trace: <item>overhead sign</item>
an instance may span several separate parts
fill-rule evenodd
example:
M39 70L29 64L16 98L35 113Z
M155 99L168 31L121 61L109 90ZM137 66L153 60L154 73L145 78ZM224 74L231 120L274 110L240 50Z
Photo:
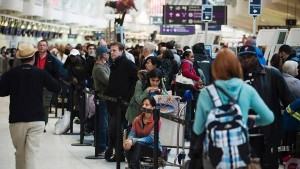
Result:
M160 34L163 35L191 35L195 34L195 26L191 26L175 25L163 25L161 26L160 27Z
M200 25L204 25L206 23L201 19L202 15L202 6L198 5L164 5L163 19L163 23L165 24L184 25L196 25L196 24ZM209 25L226 25L227 23L227 6L212 6L211 17L212 20Z
M150 18L151 20L151 24L156 25L162 25L163 23L163 21L162 17L158 16L151 16Z
M203 21L212 21L213 7L212 5L202 5L202 18L201 16L202 20Z
M256 16L261 15L261 0L249 0L249 15Z
M208 31L220 31L221 29L221 25L208 25ZM205 26L202 26L202 30L204 31L205 30Z

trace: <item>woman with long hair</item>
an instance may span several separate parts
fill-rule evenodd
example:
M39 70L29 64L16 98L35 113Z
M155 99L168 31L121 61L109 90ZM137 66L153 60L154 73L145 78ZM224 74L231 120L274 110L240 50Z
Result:
M123 146L125 151L129 166L130 169L139 169L140 167L140 163L139 161L142 156L151 157L153 156L154 138L154 123L153 114L148 112L143 111L140 115L135 118L132 124L132 127L127 139L124 141ZM147 109L153 110L156 106L156 102L154 98L148 96L141 101L142 108ZM160 143L158 145L159 150L158 153L160 155L162 151L162 147ZM161 125L161 121L159 121L158 129L160 130Z
M256 125L268 125L274 121L274 115L273 113L264 102L255 89L251 86L247 84L242 80L243 76L242 68L238 58L230 49L223 49L218 52L215 60L212 65L212 73L215 80L213 85L217 86L216 91L219 96L222 105L228 104L229 100L228 96L222 92L217 88L221 88L229 94L233 98L237 99L237 104L241 107L242 119L245 124L247 124L248 118L254 121ZM205 125L207 121L208 116L211 110L215 107L214 102L211 95L207 88L201 90L197 103L197 108L195 114L195 118L193 126L193 130L196 135L206 134ZM254 110L258 115L247 115L250 108ZM208 166L211 166L210 160L206 158L202 159L207 162ZM191 146L195 143L191 142ZM208 89L211 85L207 87Z
M146 73L146 78L145 80L141 79L137 81L135 88L135 92L133 96L130 101L130 105L134 105L133 106L129 106L126 112L125 117L131 125L132 121L133 123L134 118L141 114L140 109L138 108L141 104L143 99L149 96L152 96L158 94L163 95L167 95L167 92L163 86L161 81L162 77L162 72L158 69L154 69Z

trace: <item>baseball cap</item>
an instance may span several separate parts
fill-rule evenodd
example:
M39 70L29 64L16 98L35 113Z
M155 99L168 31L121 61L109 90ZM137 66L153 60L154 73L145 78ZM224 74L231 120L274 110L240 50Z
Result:
M80 55L80 52L76 49L72 49L70 52L70 57L71 55L75 56Z
M245 45L240 48L240 53L239 51L238 56L240 56L244 54L252 54L256 55L256 50L254 46L250 45Z
M111 51L105 46L100 46L98 47L97 47L96 51L96 55L101 55L105 53L109 53Z

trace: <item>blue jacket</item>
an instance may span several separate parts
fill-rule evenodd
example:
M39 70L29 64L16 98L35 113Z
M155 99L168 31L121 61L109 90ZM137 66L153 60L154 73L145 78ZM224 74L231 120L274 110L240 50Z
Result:
M234 97L237 96L240 90L239 98L238 99L238 103L241 108L243 119L246 124L248 120L248 112L251 107L258 115L255 121L256 125L268 125L274 121L274 117L273 113L267 106L253 87L247 84L239 78L233 78L229 80L219 80L215 81L215 84L221 87ZM207 118L210 111L214 106L214 105L208 92L207 89L203 89L200 94L197 103L197 109L195 113L195 118L193 128L194 132L199 135L204 131ZM222 92L218 91L218 93L220 96L222 103L228 103L229 99Z
M257 47L255 45L255 50L257 51L255 51L259 62L260 62L261 65L267 65L266 61L264 57L264 55L261 50Z

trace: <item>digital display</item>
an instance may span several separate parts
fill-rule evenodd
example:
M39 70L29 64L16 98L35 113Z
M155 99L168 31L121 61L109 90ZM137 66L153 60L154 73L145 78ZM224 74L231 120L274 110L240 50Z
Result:
M285 39L286 35L286 32L280 32L279 35L278 39L277 44L284 44Z
M212 55L212 46L210 45L205 45L205 49L207 54L211 57Z
M195 26L191 26L175 25L162 25L160 28L160 34L163 35L191 35L195 34Z
M197 24L204 25L205 21L201 21L202 13L202 6L198 5L164 5L163 16L163 23L165 24L186 25L193 25ZM210 24L208 25L226 25L227 23L227 6L213 6L213 10L212 21L208 23Z

